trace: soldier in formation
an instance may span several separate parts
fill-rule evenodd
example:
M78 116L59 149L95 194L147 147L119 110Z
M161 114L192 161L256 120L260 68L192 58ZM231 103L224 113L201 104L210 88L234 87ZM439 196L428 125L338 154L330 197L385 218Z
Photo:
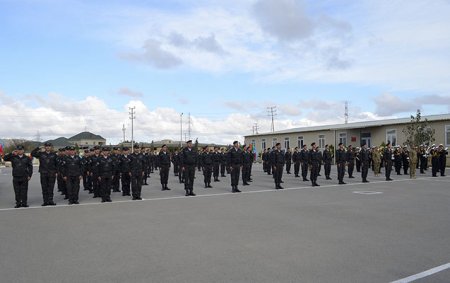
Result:
M15 199L16 203L15 208L25 207L29 207L27 202L28 196L28 183L32 176L33 170L32 159L24 154L24 148L22 145L18 145L15 151L4 156L4 161L10 161L12 166L13 184L15 195Z

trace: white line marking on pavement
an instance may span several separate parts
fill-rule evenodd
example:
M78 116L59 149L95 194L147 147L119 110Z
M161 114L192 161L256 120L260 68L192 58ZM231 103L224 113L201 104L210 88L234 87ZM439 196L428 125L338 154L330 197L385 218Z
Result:
M353 191L353 193L357 194L370 195L383 194L383 192L371 191Z
M365 186L373 184L391 183L396 182L413 181L434 178L432 177L423 177L425 178L409 179L403 179L391 181L373 181L369 183L350 183L343 185L336 184L328 185L323 185L319 187L304 186L300 187L286 188L281 190L269 189L249 191L245 191L240 193L236 193L228 192L224 193L202 194L198 195L195 197L178 196L164 197L151 198L145 199L139 201L131 200L120 200L109 203L94 202L90 203L83 203L76 205L71 205L65 204L54 206L32 206L28 208L4 208L0 209L0 211L18 211L30 209L52 209L66 207L88 206L93 205L111 205L121 203L136 203L150 201L166 200L185 199L196 199L204 197L210 197L223 196L248 194L261 193L266 193L270 192L274 193L278 192L296 190L311 189L315 190L317 189L338 188L336 187L345 188L351 186L357 186L361 185Z
M442 265L428 270L411 276L398 280L390 282L392 283L407 283L415 281L419 279L427 277L432 275L450 268L450 263L448 263L443 265Z

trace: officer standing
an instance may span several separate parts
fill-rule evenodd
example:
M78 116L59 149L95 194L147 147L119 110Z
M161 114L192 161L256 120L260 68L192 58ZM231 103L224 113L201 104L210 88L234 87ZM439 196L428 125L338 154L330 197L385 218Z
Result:
M203 152L200 156L200 162L202 169L204 177L204 180L205 188L212 188L211 184L211 180L213 165L213 156L210 152L207 145L206 147L203 147Z
M381 159L381 154L378 148L379 147L374 146L372 149L372 153L371 151L372 157L373 168L375 176L376 177L378 177L380 175Z
M324 168L326 179L327 180L332 180L332 178L330 176L331 169L332 155L331 151L329 150L329 146L327 145L325 145L325 149L323 152L323 158Z
M407 147L408 146L404 146L403 148L402 155L402 161L404 174L406 175L408 174L408 170L410 166L410 162L409 153Z
M389 177L391 176L392 166L392 162L394 158L392 150L392 147L390 142L388 142L384 151L383 156L385 168L385 171L386 181L394 181Z
M281 185L282 180L282 176L285 163L285 155L281 150L281 144L277 142L275 150L271 152L271 161L275 184L275 189L284 189Z
M193 149L192 139L186 142L186 147L182 151L180 155L180 163L182 167L182 172L184 172L185 180L184 186L186 192L185 196L193 196L197 195L193 192L193 188L195 176L195 170L198 163L199 165L199 160L198 156L197 149Z
M95 146L94 149L94 153L90 158L90 172L92 180L93 192L93 198L101 197L100 186L98 178L98 170L97 165L98 167L98 161L101 157L100 155L100 151L101 151L99 146Z
M57 160L57 183L58 191L62 193L60 194L65 196L66 197L63 199L68 199L67 192L67 188L66 183L63 178L63 168L64 160L66 156L66 149L61 147L58 151Z
M98 161L98 179L100 184L101 190L101 194L102 202L111 202L111 194L112 184L115 177L115 161L111 158L110 153L110 148L106 146L102 148L102 157Z
M232 191L233 193L237 193L242 192L238 189L239 177L241 168L243 165L243 153L241 149L239 148L239 144L238 140L233 142L233 146L227 153L227 165L228 165L231 177L231 181Z
M316 143L314 141L311 145L311 149L308 155L308 162L310 166L310 178L313 187L316 186L320 186L317 182L317 178L319 174L319 169L321 160L320 153L317 149Z
M252 160L252 154L249 149L248 147L244 147L243 154L242 175L243 185L245 186L249 185L251 168Z
M363 143L362 147L359 153L359 157L360 159L362 172L361 173L362 181L363 183L367 183L369 182L367 179L369 167L369 154L370 154L366 143Z
M442 143L441 145L440 143L438 151L439 155L439 168L440 174L441 176L445 176L446 161L448 153L448 152L447 148L444 148Z
M39 169L41 186L42 188L43 202L42 206L52 205L56 205L53 200L54 194L54 187L57 175L57 155L52 150L52 144L48 142L44 143L45 151L41 152L40 148L38 147L32 151L31 155L39 160Z
M218 147L216 145L214 148L214 151L212 155L213 163L213 172L214 182L220 182L219 178L220 166L222 157Z
M286 151L285 155L286 169L286 174L291 174L291 170L292 158L292 154L290 148L287 148Z
M417 148L414 144L411 148L411 149L408 154L409 155L410 167L410 178L412 179L416 179L416 170L418 161Z
M130 157L131 161L130 166L131 164L131 176L132 196L132 200L142 200L141 195L143 178L145 174L145 169L146 163L145 158L143 154L141 154L141 149L136 144L134 148L134 152Z
M343 180L345 173L345 168L347 155L345 151L343 143L339 143L339 147L336 151L336 160L338 176L339 184L346 184Z
M66 183L67 189L67 193L69 205L75 204L79 204L78 199L79 198L80 182L82 179L82 169L81 158L77 155L74 147L70 145L67 149L68 153L63 162L63 172L64 180Z
M84 154L81 159L82 164L83 184L83 188L91 193L92 190L91 185L92 187L92 183L89 170L90 170L90 166L89 161L90 161L89 156L90 156L90 152L88 149L84 149Z
M352 145L349 145L347 150L347 154L346 156L347 160L348 174L350 179L353 178L353 174L355 163L355 153L353 149Z
M119 148L117 147L113 147L113 151L110 157L113 160L114 170L113 174L114 178L112 178L112 191L115 192L121 192L120 189L120 159Z
M224 149L221 149L221 162L220 166L221 166L220 170L221 174L221 177L226 177L225 173L226 171L227 164L227 160L226 155Z
M300 162L299 157L298 147L295 147L294 152L292 155L292 160L294 164L294 174L296 178L299 177L300 166Z
M171 160L173 164L174 170L174 176L178 177L179 175L179 154L178 150L175 150L175 151L172 156Z
M168 181L170 168L171 164L171 158L169 152L168 154L168 149L166 144L164 144L158 156L158 163L160 167L160 179L162 187L162 191L168 190L172 190L166 185L168 185Z
M307 178L309 162L309 152L308 152L306 144L302 146L304 147L303 148L300 152L299 156L299 160L301 164L302 173L303 181L309 181ZM320 164L319 165L320 167Z
M123 152L119 159L120 161L120 170L122 186L122 196L131 196L130 190L131 182L132 171L131 166L131 157L129 154L129 148L124 146L123 151Z
M29 207L27 203L28 183L32 176L33 170L32 159L24 154L24 148L22 145L18 145L15 151L4 156L4 161L10 161L12 166L13 185L15 193L15 197L16 203L15 208L25 207Z

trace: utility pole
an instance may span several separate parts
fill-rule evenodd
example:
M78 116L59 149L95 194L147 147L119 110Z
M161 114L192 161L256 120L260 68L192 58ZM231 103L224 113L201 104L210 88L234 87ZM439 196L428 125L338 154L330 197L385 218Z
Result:
M188 116L188 139L191 139L191 116L189 111Z
M276 106L271 106L273 107L267 107L268 112L268 116L272 117L271 118L271 131L273 132L275 131L274 126L274 116L277 116L277 111Z
M348 101L345 101L345 115L344 113L345 120L345 124L349 123L348 122L349 114L348 104Z
M254 133L252 133L257 135L258 134L258 130L259 128L258 123L254 123L253 130L254 128Z
M183 128L182 123L183 125L182 121L183 113L181 113L180 116L180 148L182 147L183 133Z
M36 141L39 142L41 141L41 136L39 131L38 129L36 136Z
M123 131L123 142L125 142L126 138L126 131L125 124L123 124L122 133Z
M131 152L134 153L134 119L136 119L135 112L135 107L129 107L130 113L129 111L131 122Z

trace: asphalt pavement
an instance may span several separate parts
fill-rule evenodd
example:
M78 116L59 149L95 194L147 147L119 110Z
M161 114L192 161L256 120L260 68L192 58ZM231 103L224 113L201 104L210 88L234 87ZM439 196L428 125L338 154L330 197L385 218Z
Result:
M356 179L344 178L348 185L338 185L333 167L332 181L325 181L323 176L319 178L320 187L313 188L310 183L290 175L284 175L284 190L275 191L272 177L262 172L260 164L253 167L253 181L250 186L239 186L243 193L232 195L229 176L211 184L214 188L204 189L202 172L196 172L195 189L196 197L184 197L183 185L171 173L169 185L172 191L161 191L158 170L150 177L150 185L143 187L143 201L134 201L117 193L112 194L112 203L102 203L82 190L80 194L80 205L68 206L61 195L56 194L57 207L41 207L42 200L37 166L29 187L29 208L13 209L14 197L10 168L0 168L0 277L3 282L254 282L392 282L450 263L450 177L431 177L429 171L415 180L403 175L393 175L394 181L386 182L383 177L374 177L370 171L368 184L361 183L360 174L355 172ZM437 272L426 272L424 277L413 282L450 282L450 268Z

